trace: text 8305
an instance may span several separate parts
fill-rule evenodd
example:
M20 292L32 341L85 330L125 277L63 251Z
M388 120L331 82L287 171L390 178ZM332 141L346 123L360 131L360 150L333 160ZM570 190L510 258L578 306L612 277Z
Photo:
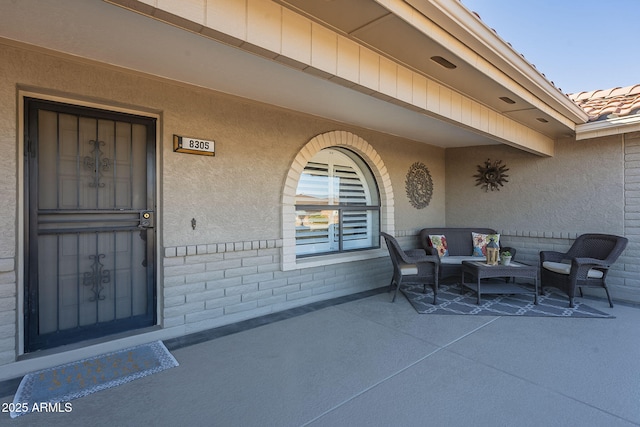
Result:
M187 147L184 148L197 149L204 150L208 150L210 149L210 145L208 141L202 141L198 140L190 139L188 141ZM183 146L185 145L184 143Z

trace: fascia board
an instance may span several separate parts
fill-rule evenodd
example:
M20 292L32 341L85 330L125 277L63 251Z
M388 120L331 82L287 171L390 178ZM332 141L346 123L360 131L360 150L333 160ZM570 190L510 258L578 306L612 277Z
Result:
M635 132L640 131L640 116L636 116L615 118L602 121L595 122L578 125L576 127L576 140L583 140L607 136Z
M587 123L588 115L548 80L530 63L495 32L483 22L477 16L458 1L432 0L404 0L422 14L429 13L424 16L440 16L437 22L443 29L456 38L463 44L477 52L495 67L511 77L516 82L550 105L554 105L575 123ZM380 0L379 3L387 6L391 4L393 0Z

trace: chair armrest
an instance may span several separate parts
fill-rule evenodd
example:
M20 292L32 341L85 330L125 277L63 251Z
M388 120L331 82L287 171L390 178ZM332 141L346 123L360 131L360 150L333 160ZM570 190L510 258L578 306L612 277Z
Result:
M439 256L437 249L438 248L431 247L427 247L424 249L427 255L436 256L440 257Z
M427 255L425 250L421 249L413 249L398 253L403 263L407 264L411 264L430 263L439 264L440 260L438 256Z
M583 280L589 278L589 270L596 269L602 271L605 275L610 265L605 261L598 259L583 257L581 258L571 258L571 267L570 274L571 280Z
M572 268L574 264L577 267L600 268L609 268L610 264L603 260L592 258L583 257L579 258L572 258Z
M404 251L407 256L412 257L417 257L424 256L428 255L424 249L410 249Z
M565 259L567 259L565 253L562 253L554 251L541 251L540 254L540 264L541 264L546 261L555 262L560 262Z

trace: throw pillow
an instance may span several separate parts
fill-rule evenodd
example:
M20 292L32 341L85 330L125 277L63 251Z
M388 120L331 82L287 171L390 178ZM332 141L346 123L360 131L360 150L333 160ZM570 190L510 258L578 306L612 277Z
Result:
M430 242L432 247L436 248L437 252L440 257L444 257L449 255L448 250L447 243L445 235L429 235Z
M499 246L500 234L484 234L480 233L472 232L473 246L473 256L478 257L486 257L486 246L490 241L493 237L494 242Z

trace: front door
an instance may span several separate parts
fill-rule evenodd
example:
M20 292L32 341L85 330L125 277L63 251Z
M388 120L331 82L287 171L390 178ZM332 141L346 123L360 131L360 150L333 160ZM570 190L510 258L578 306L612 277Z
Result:
M152 325L156 323L155 256L155 119L34 99L25 99L26 138L25 143L26 206L25 321L25 351L29 352Z

